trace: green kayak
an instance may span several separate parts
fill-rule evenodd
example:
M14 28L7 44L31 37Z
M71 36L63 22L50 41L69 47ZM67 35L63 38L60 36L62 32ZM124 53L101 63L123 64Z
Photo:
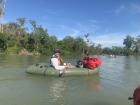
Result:
M34 74L46 75L51 76L58 76L59 75L59 71L56 70L52 67L47 67L49 66L45 63L38 63L40 64L35 64L28 67L26 71L27 73ZM88 69L84 68L80 68L74 67L75 68L70 68L66 70L64 76L76 76L89 75L93 75L98 73L99 72L99 68L97 68L93 70Z

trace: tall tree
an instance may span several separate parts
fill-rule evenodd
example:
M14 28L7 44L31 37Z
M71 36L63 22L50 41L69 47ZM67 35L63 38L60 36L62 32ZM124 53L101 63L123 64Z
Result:
M128 55L126 56L131 55L133 54L133 53L132 49L134 45L134 38L129 35L128 34L124 40L123 44L125 45L124 52L125 50L125 55Z
M31 24L33 32L36 30L37 26L37 25L36 21L32 20L29 20L30 25Z
M134 38L129 35L127 35L126 38L125 38L123 43L127 49L130 49L134 43Z
M3 32L3 29L2 18L4 14L5 2L5 0L0 0L0 32Z
M26 18L23 17L21 18L16 19L16 22L21 28L24 27L25 21L26 23Z
M134 52L138 54L140 51L140 35L135 38L136 39L135 41L135 45L134 48L135 46Z
M18 26L17 32L18 36L24 35L26 33L26 29L24 27L26 20L27 19L23 17L21 18L16 19L16 23Z
M0 33L0 51L5 51L7 47L7 40L5 35L6 34Z
M4 14L5 2L5 0L0 0L0 16L1 18Z
M4 32L5 32L12 35L17 35L18 25L14 22L10 22L6 24L5 23L5 27Z

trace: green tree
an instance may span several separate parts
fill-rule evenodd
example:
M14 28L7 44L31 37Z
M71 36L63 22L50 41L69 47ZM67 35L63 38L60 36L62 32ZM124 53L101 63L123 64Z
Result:
M5 51L7 48L7 40L6 36L2 33L0 33L0 51Z
M27 42L26 49L31 52L33 52L35 48L35 41L33 37L31 36L29 36Z
M135 42L134 48L135 46L134 50L134 53L139 54L140 50L140 35L135 38L136 39Z
M82 54L86 48L87 45L83 38L79 37L78 37L74 40L77 40L75 42L76 52Z
M129 35L127 35L126 38L125 38L123 43L127 49L130 49L134 43L134 38Z
M102 46L103 45L99 44L94 48L94 53L100 55L102 52Z
M0 17L3 16L4 12L4 7L5 3L4 5L5 1L6 0L0 0Z
M31 23L32 28L32 32L34 32L36 30L37 26L37 25L36 21L32 20L29 20L30 25Z
M4 29L4 33L10 34L16 37L17 35L17 31L19 27L15 22L10 22L6 24L5 23Z
M125 50L125 55L131 55L133 51L132 51L131 47L132 48L134 44L134 38L129 35L128 34L124 40L123 44L124 44L126 49Z
M70 52L71 52L75 51L76 47L75 46L75 39L74 38L70 36L66 36L63 40L63 44L65 45L64 48L66 50Z
M20 38L22 36L20 35L25 35L26 33L26 28L24 26L26 22L26 18L18 18L17 20L16 18L16 23L18 27L17 29L17 33Z
M21 36L18 43L17 43L20 48L22 49L23 48L27 48L28 40L29 36L30 35L26 34L22 36Z
M123 55L124 53L124 49L121 47L116 46L112 46L112 54L115 55Z
M107 47L103 48L102 54L103 53L104 54L108 54L108 55L112 54L112 49L108 47Z
M16 19L16 23L22 28L23 28L26 21L26 18L23 17L21 18Z

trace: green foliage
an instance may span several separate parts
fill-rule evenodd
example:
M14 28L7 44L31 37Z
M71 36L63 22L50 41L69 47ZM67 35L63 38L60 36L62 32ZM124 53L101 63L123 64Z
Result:
M26 21L27 20L23 17L24 18L19 18L15 21L18 21L16 23L21 27L23 27Z
M134 53L138 55L139 53L140 55L140 35L136 37L134 43Z
M6 51L7 54L18 54L18 52L22 49L16 46L12 46L14 47L8 47Z
M128 35L127 34L126 38L125 38L123 43L127 49L130 49L132 46L134 42L134 38Z
M7 40L6 36L2 33L0 33L0 51L5 51L7 47Z
M5 0L0 0L0 17L3 16L4 12L4 6Z
M37 53L45 55L50 55L53 53L54 49L58 48L60 49L63 56L70 56L68 57L75 56L80 56L84 54L84 52L88 52L93 55L94 54L98 55L101 54L106 54L123 55L127 55L140 54L140 36L135 37L137 38L132 37L129 35L126 36L123 43L126 46L124 47L120 47L114 46L111 48L102 48L102 45L100 44L95 45L89 38L90 34L88 33L84 35L84 38L79 36L79 37L66 36L64 39L60 40L58 40L56 36L49 35L47 31L47 29L45 29L40 25L37 24L36 21L32 20L27 21L25 18L19 18L15 21L17 22L10 22L6 24L4 24L4 33L0 33L0 50L1 52L14 53L12 54L20 52L20 50L25 49L30 52L35 53ZM25 26L26 23L30 23L31 27L32 27L29 33L27 29Z

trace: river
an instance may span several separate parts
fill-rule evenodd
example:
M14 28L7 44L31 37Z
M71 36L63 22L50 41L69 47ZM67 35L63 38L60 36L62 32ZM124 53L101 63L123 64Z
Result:
M43 62L49 62L48 57L43 56L39 57L24 56L10 55L0 55L0 105L132 105L132 101L129 101L127 97L132 96L134 90L139 84L140 86L140 57L135 57L133 56L129 57L121 56L117 56L116 58L105 56L101 56L102 61L102 65L100 68L100 72L98 75L92 76L68 77L61 78L57 77L49 77L45 76L33 75L25 73L25 71L29 65L36 63ZM75 63L74 60L70 60L71 62Z

